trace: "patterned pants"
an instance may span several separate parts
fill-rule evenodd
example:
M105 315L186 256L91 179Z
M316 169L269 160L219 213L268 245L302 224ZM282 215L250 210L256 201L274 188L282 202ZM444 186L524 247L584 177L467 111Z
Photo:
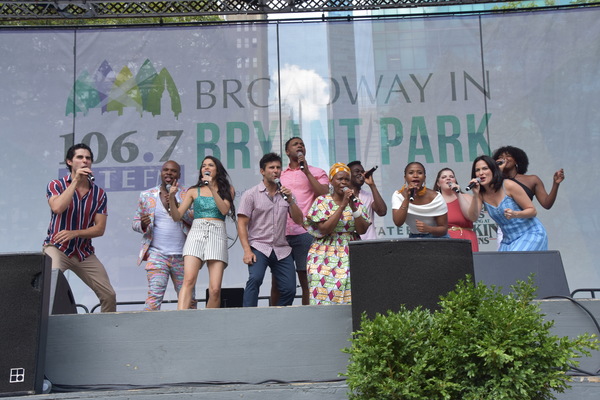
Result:
M148 293L145 305L145 311L151 311L160 310L169 279L171 277L175 291L179 294L180 289L183 282L184 274L183 255L164 255L151 249L148 254L148 260L145 269L147 274L148 286ZM192 308L196 308L196 301L192 300ZM192 293L192 299L195 299L195 289Z

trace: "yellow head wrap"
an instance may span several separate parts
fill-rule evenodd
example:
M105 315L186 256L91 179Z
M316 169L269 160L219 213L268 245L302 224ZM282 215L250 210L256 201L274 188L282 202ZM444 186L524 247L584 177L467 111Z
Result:
M335 175L339 172L343 171L348 173L349 174L350 174L350 170L345 163L336 163L330 168L329 175L329 180L331 181Z

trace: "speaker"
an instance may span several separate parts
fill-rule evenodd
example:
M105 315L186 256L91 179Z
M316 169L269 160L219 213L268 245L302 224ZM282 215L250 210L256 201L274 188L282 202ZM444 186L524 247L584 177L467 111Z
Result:
M534 274L534 282L537 287L536 298L540 299L552 296L570 296L569 289L560 253L559 251L530 251L528 252L478 252L473 254L475 277L476 282L482 282L488 286L493 285L500 287L502 293L507 294L512 291L510 286L516 284L517 280L527 282L529 275Z
M386 314L388 310L398 311L403 303L409 310L419 306L433 310L437 309L440 296L452 291L458 282L468 274L473 275L473 259L470 241L459 239L398 239L394 240L374 240L350 242L349 248L352 300L353 330L359 329L361 314L365 311L370 319L377 313Z
M77 314L77 310L75 300L68 281L64 275L63 272L58 269L51 269L51 275L50 298L49 303L51 307L50 314L54 315L61 314Z
M244 288L221 288L221 308L239 308L243 307ZM209 291L210 290L206 289L206 300L208 303L209 297Z
M0 317L1 321L0 326L0 396L42 393L44 374L49 306L49 294L51 262L50 258L41 253L25 253L21 254L0 254Z

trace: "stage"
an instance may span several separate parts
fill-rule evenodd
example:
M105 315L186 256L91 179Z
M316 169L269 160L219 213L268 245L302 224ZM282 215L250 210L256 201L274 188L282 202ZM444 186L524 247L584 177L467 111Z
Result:
M212 309L148 312L123 312L100 314L50 315L49 320L45 373L56 389L71 392L5 397L11 399L146 399L164 398L191 399L312 399L339 400L347 398L347 388L340 374L344 372L348 358L340 349L349 345L352 322L351 305L333 306L306 306ZM552 332L562 336L596 331L591 319L574 303L563 299L539 301L546 319L554 319L556 324ZM556 396L560 400L596 400L600 394L600 383L597 378L576 377L572 390ZM600 353L595 351L593 357L583 359L579 368L586 370L597 370L600 366ZM600 300L579 300L582 304L596 315L600 315Z
M12 399L92 399L96 398L133 399L175 398L180 399L306 399L337 400L346 399L348 390L342 375L346 370L349 356L341 350L348 347L352 332L358 328L357 319L364 310L368 315L397 309L400 304L427 304L453 288L456 281L468 273L487 284L502 283L506 290L515 279L525 279L533 271L540 292L557 298L536 300L546 320L555 322L551 332L560 337L599 332L597 320L600 315L600 300L590 299L568 300L563 293L568 287L558 252L494 254L478 253L474 258L467 241L438 239L430 242L404 240L382 243L360 243L352 247L351 257L371 256L353 270L353 305L200 309L196 310L132 311L125 312L48 315L48 309L56 310L62 300L68 303L67 286L60 286L60 274L51 274L48 260L40 255L19 256L10 258L23 264L6 263L5 275L12 271L16 276L6 279L6 291L15 302L4 302L3 346L2 360L14 370L21 369L21 382L0 386L0 397ZM581 359L571 390L556 396L558 400L595 400L600 398L600 351L592 351L592 356ZM25 350L34 350L34 345L24 346L33 329L39 331L39 351L28 359L38 368L25 369ZM407 266L397 268L397 254L420 254L419 268ZM50 394L41 394L43 375L53 385ZM15 390L33 375L35 370L36 383L25 390ZM498 268L490 263L494 260L502 264L503 275L496 277ZM436 252L427 251L423 246L436 246ZM26 319L31 322L26 328L20 325ZM438 262L440 254L445 254L443 263Z

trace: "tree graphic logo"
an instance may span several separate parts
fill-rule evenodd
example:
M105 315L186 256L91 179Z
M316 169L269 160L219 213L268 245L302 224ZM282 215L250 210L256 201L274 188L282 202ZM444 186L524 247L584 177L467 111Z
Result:
M101 108L101 113L117 111L119 116L123 114L123 109L127 107L135 108L142 117L144 112L150 112L153 116L161 115L161 101L166 90L170 99L170 108L177 119L182 110L180 97L175 82L165 67L158 73L150 60L146 59L135 76L128 66L124 66L120 71L116 72L105 59L95 73L91 75L85 70L79 75L69 96L66 106L66 115L72 114L76 116L81 111L85 116L91 108Z

